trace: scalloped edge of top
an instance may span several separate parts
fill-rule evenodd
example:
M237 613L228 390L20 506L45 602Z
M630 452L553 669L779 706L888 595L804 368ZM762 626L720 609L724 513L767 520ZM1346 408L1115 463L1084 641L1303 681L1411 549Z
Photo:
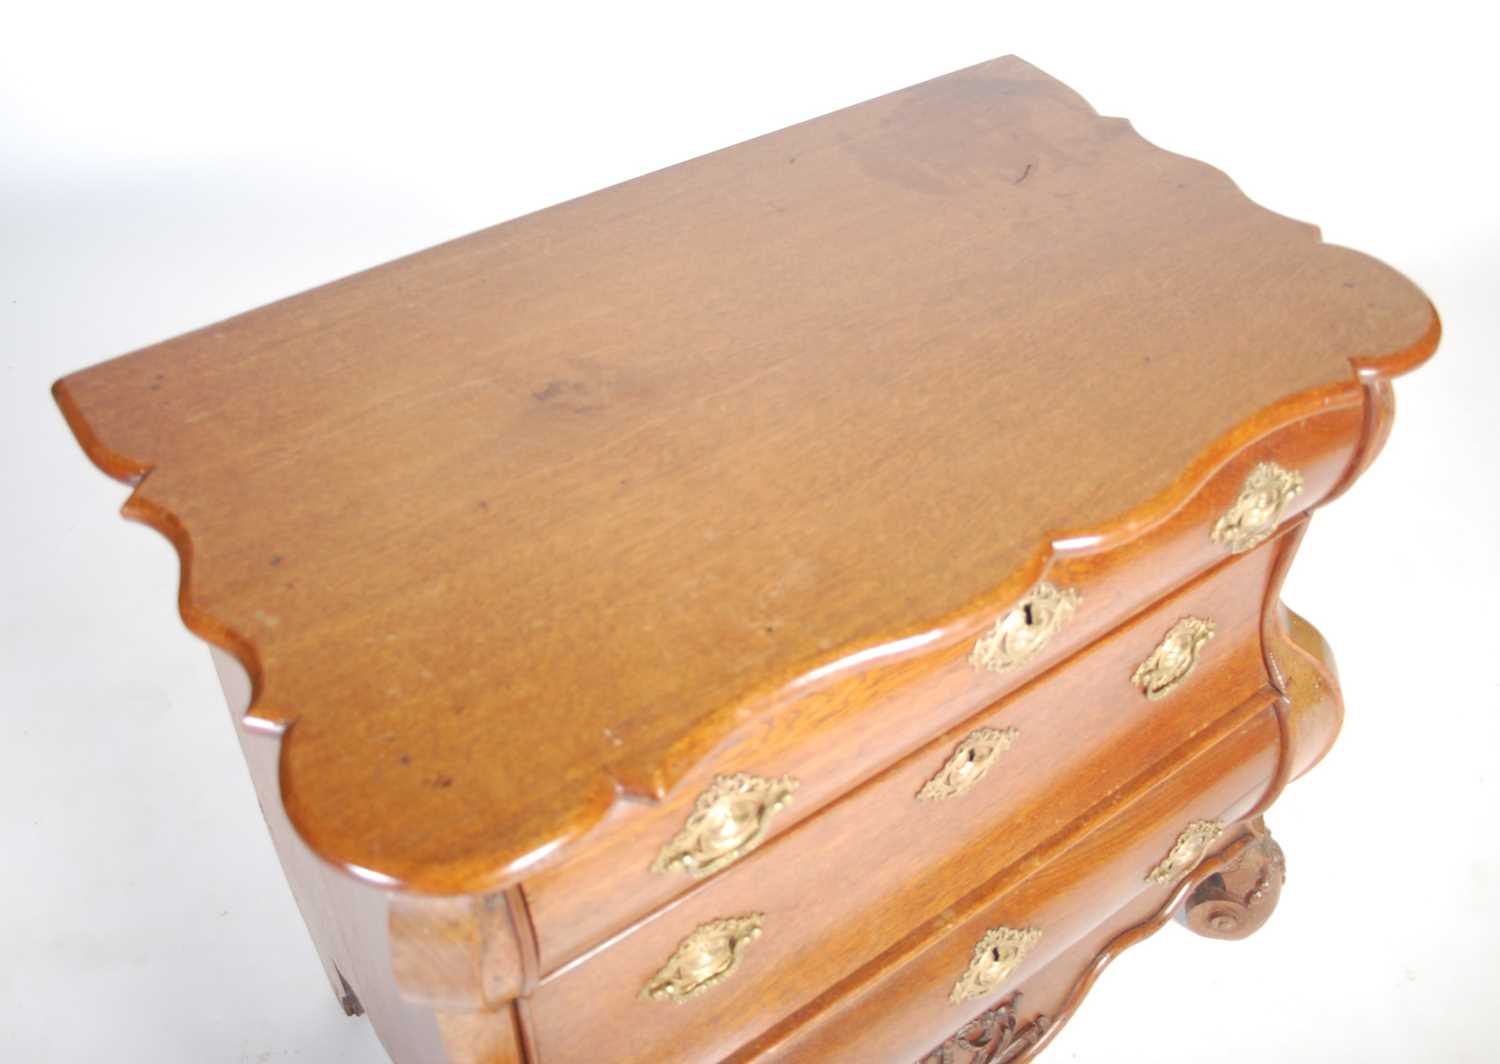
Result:
M793 678L766 683L717 715L729 722L788 695L845 680L877 666L944 653L968 638L968 629L1028 588L1056 555L1107 552L1146 533L1189 504L1214 473L1255 440L1280 427L1350 401L1369 401L1358 396L1420 366L1436 351L1443 327L1429 300L1430 322L1422 337L1385 355L1350 359L1350 380L1292 395L1246 419L1210 443L1166 489L1099 528L1058 531L1045 537L1027 562L987 594L943 616L914 627L912 633L867 646L834 648L796 670ZM604 821L616 802L661 799L718 740L699 737L692 749L668 751L651 779L629 779L602 765L595 786L577 795L572 819L549 838L496 847L491 860L462 859L449 863L430 863L410 874L398 875L350 862L315 844L292 814L296 803L287 803L285 763L279 750L279 791L295 832L321 859L359 879L379 886L435 894L467 894L499 889L521 880L540 863L555 857ZM51 389L63 417L88 458L100 471L135 488L119 511L126 518L154 528L174 547L180 563L178 610L189 632L229 653L247 673L251 694L243 719L247 727L285 739L300 714L288 713L274 721L256 713L263 684L263 669L253 642L195 603L193 593L193 539L182 519L141 494L153 468L150 463L116 452L97 437L74 400L64 376ZM1362 469L1357 459L1329 495L1339 494ZM909 650L881 654L921 633L937 633L936 637L915 642ZM720 738L732 731L732 725L711 729ZM1356 455L1370 441L1359 440ZM1080 551L1071 545L1088 541Z
M1423 334L1383 355L1349 357L1349 379L1290 395L1248 417L1206 445L1166 488L1099 527L1058 530L1043 537L1028 560L986 593L938 617L915 624L876 643L834 646L771 676L708 714L693 736L654 752L649 773L634 777L618 765L602 764L592 784L575 791L570 816L544 838L499 840L483 859L468 855L441 862L428 861L401 874L360 865L322 846L303 828L286 770L285 743L301 714L286 706L271 714L260 703L265 672L253 641L197 604L193 595L194 548L192 534L180 517L143 494L154 464L113 450L93 431L69 388L70 374L54 382L51 392L65 420L89 460L105 474L135 488L121 509L122 516L154 528L172 544L180 560L178 608L189 631L230 654L245 671L251 687L245 726L278 737L278 791L294 831L322 860L370 884L433 894L467 894L501 889L522 879L539 864L558 856L606 820L615 805L630 800L660 800L748 715L752 715L786 697L849 679L873 668L950 652L982 619L1026 591L1056 556L1104 553L1145 534L1189 504L1215 472L1251 443L1277 428L1335 406L1363 402L1369 411L1387 382L1420 366L1435 353L1443 330L1435 307L1423 296L1430 316ZM1367 414L1364 435L1356 444L1354 460L1324 501L1342 493L1370 461L1379 444L1377 420ZM1222 169L1151 143L1131 126L1132 133L1161 152L1186 158L1221 175L1245 201L1270 214L1278 214L1254 202ZM1299 221L1315 242L1328 247L1316 225ZM1098 115L1083 97L1057 82L1083 106ZM1381 262L1419 293L1421 289L1399 272ZM1099 117L1129 125L1128 119ZM1379 261L1352 248L1348 252Z

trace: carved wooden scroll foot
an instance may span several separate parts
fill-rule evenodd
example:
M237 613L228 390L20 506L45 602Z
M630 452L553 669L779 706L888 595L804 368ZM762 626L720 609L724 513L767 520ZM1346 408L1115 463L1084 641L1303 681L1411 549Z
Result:
M1191 930L1205 937L1230 940L1245 938L1263 926L1275 909L1285 878L1285 860L1282 850L1266 828L1262 818L1246 823L1246 831L1252 838L1242 851L1220 871L1210 876L1193 891L1177 914L1177 919Z

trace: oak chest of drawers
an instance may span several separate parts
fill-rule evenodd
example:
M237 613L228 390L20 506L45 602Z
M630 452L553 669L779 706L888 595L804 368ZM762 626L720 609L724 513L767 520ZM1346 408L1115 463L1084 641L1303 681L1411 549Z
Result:
M1388 268L1250 203L1221 172L1155 147L1022 61L1002 58L490 229L64 378L54 390L69 425L99 468L137 486L124 512L161 530L182 555L182 617L213 650L273 837L336 994L349 1012L365 1011L400 1064L621 1061L1017 1061L1044 1049L1110 958L1175 916L1209 937L1248 935L1276 904L1284 862L1260 815L1334 740L1342 711L1331 657L1319 634L1280 604L1279 587L1312 510L1343 492L1378 453L1394 414L1390 379L1431 355L1439 323L1422 293Z

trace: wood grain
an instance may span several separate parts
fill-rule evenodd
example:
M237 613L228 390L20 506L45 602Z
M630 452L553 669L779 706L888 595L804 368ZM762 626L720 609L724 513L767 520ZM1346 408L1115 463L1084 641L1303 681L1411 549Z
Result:
M1051 869L1062 879L1038 878L1037 898L1090 895L1101 917L1094 928L1043 966L1035 966L1020 983L1025 995L1021 1024L1046 1016L1047 1032L1032 1052L1013 1058L1017 1064L1044 1051L1116 957L1158 931L1213 876L1236 864L1242 852L1263 834L1257 813L1275 799L1290 762L1299 774L1330 745L1343 710L1331 650L1319 631L1279 602L1280 582L1303 528L1288 530L1282 560L1274 574L1264 613L1268 661L1285 706L1276 712L1281 721L1316 722L1309 729L1280 727L1279 752L1267 779L1219 815L1246 817L1244 826L1227 831L1196 871L1172 888L1140 890L1124 905L1082 882L1107 871L1123 841L1149 832L1161 847L1169 844L1173 828L1215 807L1211 794L1186 795L1224 770L1211 756L1185 762L1180 773L1116 819L1107 822ZM913 1059L959 1027L931 987L937 976L924 977L898 948L890 958L827 992L816 1002L733 1055L735 1062L870 1058ZM1207 785L1221 795L1235 790L1221 779ZM1170 1023L1170 988L1164 987L1162 1013ZM1255 756L1264 773L1273 762L1261 752ZM1232 743L1216 748L1215 757L1234 747ZM982 1011L984 1002L977 1002L968 1019ZM1163 817L1162 808L1175 802L1175 810Z
M1008 674L977 672L966 659L973 639L994 617L986 615L962 642L938 653L872 663L860 672L808 689L795 688L736 726L684 778L675 791L659 804L620 803L581 847L533 873L523 885L541 942L543 968L551 971L697 885L686 876L650 873L649 860L685 819L698 793L719 773L744 771L775 779L788 773L801 781L793 802L774 819L770 837L783 833L938 735L1055 669L1088 668L1074 657L1136 614L1225 559L1224 550L1209 539L1211 525L1236 496L1248 471L1260 460L1274 460L1302 472L1306 483L1286 520L1287 527L1342 483L1360 439L1363 411L1357 403L1296 420L1248 443L1209 475L1178 510L1123 542L1070 547L1055 554L1038 576L1082 594L1077 614L1036 659ZM1246 588L1245 599L1230 606L1237 616L1249 617L1266 596ZM1063 686L1093 682L1074 677Z
M1359 400L1360 378L1405 371L1432 351L1437 317L1416 287L1371 258L1318 242L1316 230L1253 206L1220 171L1155 148L1024 62L1003 58L475 234L62 379L54 393L82 446L105 472L139 485L125 512L167 533L183 557L182 612L193 630L236 654L254 681L253 719L284 724L279 783L287 816L311 849L331 863L419 891L470 892L510 883L603 818L622 795L660 797L738 723L802 679L860 667L860 653L930 631L940 652L1023 588L1059 532L1129 530L1180 505L1196 462L1222 460L1277 418Z
M471 1064L446 1046L443 1031L431 1009L411 999L397 981L392 966L392 942L388 909L392 894L356 880L318 859L293 831L281 805L277 780L278 736L264 728L247 726L244 714L251 692L245 675L234 660L215 647L212 656L270 835L335 997L347 1014L366 1016L392 1060L404 1064Z
M1085 837L1025 878L1004 883L998 891L977 892L892 945L885 957L724 1058L729 1061L916 1060L979 1012L1022 988L1027 1006L1063 1019L1056 1010L1103 945L1177 895L1176 885L1154 886L1144 877L1188 821L1204 817L1235 819L1257 803L1274 770L1278 754L1277 724L1263 699L1217 734L1217 741L1182 762L1178 771L1097 824ZM966 964L974 942L995 925L1043 928L1043 937L1012 978L985 998L953 1004L947 991Z
M1272 721L1266 707L1276 696L1263 667L1260 633L1264 589L1283 544L1276 540L1233 560L1001 704L964 723L784 837L708 881L605 949L543 981L531 1005L544 1060L579 1060L569 1035L573 1017L586 1014L607 1027L632 1031L621 1060L718 1060L765 1024L796 1010L925 922L936 919L1003 871L1012 878L1036 874L1067 840L1093 829L1150 788L1140 778L1168 776L1215 732L1222 736L1225 718L1257 713ZM635 999L640 986L692 928L718 915L763 912L766 928L731 981L684 1005L645 1004ZM1194 672L1171 697L1149 702L1127 681L1134 665L1151 651L1167 627L1184 614L1213 617L1220 628ZM914 796L966 732L977 726L1017 727L1017 741L972 793L943 803L918 803Z

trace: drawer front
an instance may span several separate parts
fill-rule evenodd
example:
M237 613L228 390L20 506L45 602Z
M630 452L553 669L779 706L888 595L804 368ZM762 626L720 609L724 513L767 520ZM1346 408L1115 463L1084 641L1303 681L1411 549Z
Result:
M1128 798L1135 780L1162 767L1233 708L1267 695L1268 683L1260 648L1260 617L1279 543L1275 541L1225 564L1072 660L894 765L818 816L776 838L611 943L545 979L532 998L531 1013L544 1059L586 1060L588 1049L570 1047L570 1034L582 1016L601 1029L631 1030L636 1060L717 1059L781 1016L803 1005L925 921L939 915L1008 866L1021 875L1048 859L1080 825ZM1140 666L1155 661L1183 674L1158 697L1149 697ZM1212 635L1184 648L1167 636L1189 618L1212 625ZM643 988L673 983L693 991L642 996ZM978 743L977 761L995 755L975 781L968 753Z
M1185 824L1216 820L1229 825L1251 813L1278 768L1279 726L1269 704L1226 730L1220 741L1031 878L996 897L985 898L919 930L901 957L889 959L868 977L831 990L798 1017L799 1022L768 1032L730 1057L736 1064L828 1060L917 1062L975 1017L1019 991L1023 994L1022 1023L1039 1012L1055 1022L1076 981L1115 936L1151 918L1168 899L1178 882L1153 883L1147 874L1169 853ZM959 1002L951 1000L951 988L969 963L976 943L992 928L1009 926L1038 928L1042 934L1010 976L983 995ZM1233 841L1227 831L1208 851Z
M795 789L777 809L751 828L763 844L858 785L1110 632L1143 606L1228 558L1260 529L1288 526L1295 515L1328 494L1342 479L1363 426L1358 405L1302 419L1243 445L1244 449L1210 475L1181 509L1156 521L1130 525L1128 541L1103 543L1060 530L1054 558L1035 578L1081 596L1070 616L1030 658L998 672L971 663L976 645L1014 601L883 648L854 675L804 684L773 705L746 706L743 726L713 748L687 757L696 765L659 804L618 802L604 822L557 861L538 869L523 886L537 931L543 973L552 972L661 907L699 887L702 881L682 869L654 870L663 851L693 814L693 805L723 777L751 776L763 781L795 780ZM1253 473L1270 462L1298 478L1283 499L1257 500ZM1214 537L1215 528L1238 508L1239 517L1225 523L1238 535ZM1005 757L1013 763L1022 757L1029 735ZM1219 655L1225 641L1221 632L1205 652ZM745 836L744 821L727 828L731 839Z

